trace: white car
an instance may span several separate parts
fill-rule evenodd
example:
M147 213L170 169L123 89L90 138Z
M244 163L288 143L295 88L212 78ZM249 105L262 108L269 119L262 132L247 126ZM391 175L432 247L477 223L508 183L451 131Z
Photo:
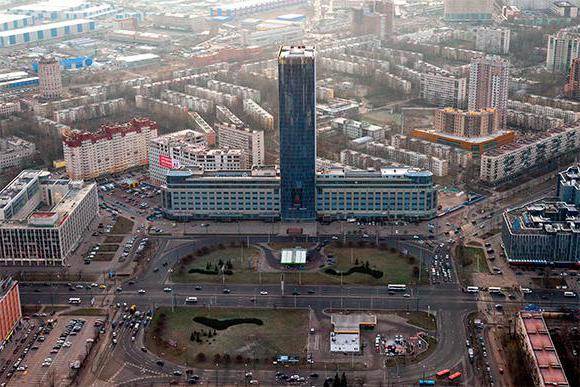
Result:
M268 295L268 292L266 291L260 291L260 295Z
M147 292L143 289L139 289L138 292L140 294L144 294Z
M162 290L165 292L171 292L172 290L172 288L168 287L166 287Z

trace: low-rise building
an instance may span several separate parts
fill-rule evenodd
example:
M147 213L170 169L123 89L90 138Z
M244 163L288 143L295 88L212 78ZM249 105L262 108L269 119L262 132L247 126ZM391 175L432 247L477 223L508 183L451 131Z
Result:
M19 324L22 317L22 310L21 306L18 282L9 277L4 279L0 279L0 353L4 348L5 344L10 340L16 328Z
M36 148L35 144L14 136L4 138L0 138L0 173L5 169L20 166L26 161L31 159L36 153Z
M526 369L531 369L532 372L530 376L534 385L540 387L555 386L568 387L570 386L547 326L541 312L534 312L520 311L517 316L515 327L517 343L523 348L525 354L524 363L531 365Z
M136 118L126 123L101 127L97 133L82 132L77 130L69 131L63 134L63 150L66 163L67 174L73 179L92 179L107 174L119 173L134 167L147 165L149 161L148 154L148 146L150 141L157 136L158 124L151 120Z
M465 111L449 108L439 109L434 111L433 127L436 132L452 134L456 136L469 138L478 137L484 137L498 132L500 125L500 117L496 109L491 108L483 109L476 111Z
M21 111L21 108L20 103L16 102L3 102L5 103L0 103L0 117L6 117Z
M260 106L258 103L251 99L244 99L243 104L243 111L255 121L261 125L264 130L272 130L274 126L274 120L273 115Z
M385 139L385 132L384 128L364 121L357 121L340 117L332 120L331 123L331 127L342 132L347 138L354 139L367 136L372 138L375 141L380 141Z
M556 158L561 155L580 149L580 125L571 125L550 131L534 134L527 134L510 144L486 151L481 157L480 180L490 184L497 184L507 181L540 165Z
M24 170L0 192L0 265L62 266L82 240L83 234L98 213L98 195L95 183L88 184L81 181L52 178L49 172L36 170Z

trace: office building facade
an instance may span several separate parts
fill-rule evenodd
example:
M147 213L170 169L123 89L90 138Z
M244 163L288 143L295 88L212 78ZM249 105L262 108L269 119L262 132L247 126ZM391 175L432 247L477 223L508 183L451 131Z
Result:
M3 350L6 343L11 337L15 329L20 322L22 315L18 282L9 277L5 279L0 279L0 352Z
M316 217L316 194L315 190L316 176L316 80L315 51L314 47L296 46L285 46L280 49L278 57L280 156L281 193L281 216L283 220L302 221L313 221Z
M166 218L183 221L198 219L235 220L246 220L250 219L270 221L282 219L282 185L280 173L272 167L255 167L251 170L205 172L200 168L179 169L168 171L166 178L166 184L162 186L162 204ZM420 219L429 219L435 216L437 207L436 191L433 185L431 172L422 170L405 168L387 168L377 171L352 171L341 169L331 169L318 172L316 178L315 218L326 220L335 220L351 218L378 219L396 218L413 220Z
M74 181L66 179L52 179L49 172L36 170L24 170L0 192L0 265L62 266L80 242L84 231L96 216L98 211L98 197L95 183L86 184L81 181Z
M557 190L557 195L559 200L566 203L573 204L580 208L580 165L576 165L570 167L563 171L559 173L558 177Z

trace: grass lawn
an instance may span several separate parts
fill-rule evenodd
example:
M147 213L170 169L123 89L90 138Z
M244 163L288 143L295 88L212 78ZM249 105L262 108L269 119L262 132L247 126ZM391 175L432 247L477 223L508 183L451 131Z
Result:
M189 366L202 365L206 367L214 367L216 354L222 358L219 362L221 368L229 366L243 366L249 362L253 363L257 359L257 365L270 365L274 357L280 354L295 355L304 358L308 334L308 312L304 310L236 309L213 308L209 310L205 308L178 308L172 313L170 307L159 308L145 334L145 343L148 349L161 356ZM201 334L201 343L190 340L192 332L209 332L208 326L192 321L197 316L219 319L242 318L254 318L262 320L263 325L243 324L232 326L224 330L218 330L216 336L210 338ZM223 358L226 353L231 359L228 365ZM167 317L159 328L162 313ZM205 360L198 358L201 352Z
M230 261L233 266L232 270L234 274L226 276L226 282L243 282L259 274L255 271L256 265L256 258L260 256L259 250L254 247L247 248L235 247L227 247L212 251L202 256L195 256L191 263L178 266L173 274L172 279L177 282L222 282L222 276L209 274L195 273L189 273L189 269L206 269L208 262L212 269L218 264L220 259L224 262Z
M437 329L436 320L433 314L430 315L425 312L406 312L403 311L396 313L401 317L406 319L409 324L422 328L426 330L432 330L432 331Z
M131 220L127 218L120 216L119 216L116 222L111 231L111 234L115 235L124 234L128 234L132 232L132 230L134 222Z
M460 276L466 284L472 284L472 273L489 273L489 269L486 261L484 249L479 247L457 246L456 255L458 258L458 263L457 268Z
M419 262L414 258L403 257L397 252L392 252L389 250L382 250L372 247L352 247L352 255L350 247L341 247L329 246L324 249L326 254L331 254L335 257L336 261L335 265L324 267L331 267L338 271L345 271L356 265L357 259L359 265L363 264L368 261L370 268L384 272L382 278L376 279L367 274L355 273L343 277L343 283L362 284L384 284L389 283L412 284L418 282L413 273L413 266L418 266ZM428 275L424 275L423 278L428 279ZM326 276L331 276L324 273L322 274Z
M118 244L104 244L100 246L99 252L115 252L118 250L119 246Z

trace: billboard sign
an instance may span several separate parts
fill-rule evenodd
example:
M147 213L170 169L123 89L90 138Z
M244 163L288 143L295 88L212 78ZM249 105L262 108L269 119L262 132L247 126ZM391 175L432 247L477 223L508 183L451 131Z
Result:
M173 160L170 156L161 155L159 157L159 164L161 168L168 169L172 169L179 168L180 165L178 160Z

